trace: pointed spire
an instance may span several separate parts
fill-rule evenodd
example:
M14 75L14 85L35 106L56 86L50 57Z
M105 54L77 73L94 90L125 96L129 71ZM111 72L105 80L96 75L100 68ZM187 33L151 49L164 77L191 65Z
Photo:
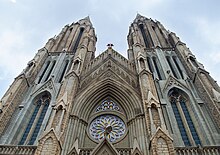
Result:
M139 18L143 16L141 15L137 12L136 18Z
M90 19L89 14L88 16L83 19L86 20L87 20L91 22Z
M69 152L68 155L72 155L72 154L76 153L76 155L79 155L80 151L79 147L78 146L78 142L79 144L78 139L79 138L77 138Z
M135 20L142 18L147 19L149 19L143 16L137 12L137 14L135 18Z
M140 149L140 147L138 143L136 136L134 139L133 147L131 153L133 155L137 155L135 154L142 155L143 154Z
M79 23L84 22L82 21L86 22L85 21L91 25L92 25L92 23L89 16L86 16L86 17L80 20L79 19Z
M135 136L133 146L133 152L136 148L140 150L139 143L138 145L137 138Z

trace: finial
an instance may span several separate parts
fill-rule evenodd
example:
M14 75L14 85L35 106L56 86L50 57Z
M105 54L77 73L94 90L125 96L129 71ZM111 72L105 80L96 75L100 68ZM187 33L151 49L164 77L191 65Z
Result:
M107 44L107 46L109 49L113 49L112 48L114 45L111 43Z

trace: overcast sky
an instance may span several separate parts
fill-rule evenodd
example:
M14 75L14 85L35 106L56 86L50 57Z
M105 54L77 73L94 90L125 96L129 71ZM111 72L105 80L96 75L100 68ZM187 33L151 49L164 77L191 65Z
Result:
M0 99L4 93L17 75L24 69L28 61L32 59L37 51L44 46L48 39L59 33L64 25L73 23L89 15L95 29L98 38L96 56L104 51L107 43L113 43L116 51L127 57L127 36L129 26L136 16L137 12L146 17L158 20L169 30L176 33L182 41L186 43L196 57L205 67L219 84L220 82L220 25L220 0L0 0Z

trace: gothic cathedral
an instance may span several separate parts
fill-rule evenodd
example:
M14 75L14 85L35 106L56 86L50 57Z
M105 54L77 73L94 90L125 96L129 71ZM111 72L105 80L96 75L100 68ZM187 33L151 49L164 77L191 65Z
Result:
M45 46L41 49L37 53L20 75L16 78L1 100L0 105L0 154L31 155L220 155L220 88L210 75L183 42L172 32L167 31L160 22L138 15L130 26L127 38L128 44L128 59L124 57L114 50L110 43L106 50L95 58L96 43L97 39L92 23L88 17L66 26L62 30L56 37L49 39Z

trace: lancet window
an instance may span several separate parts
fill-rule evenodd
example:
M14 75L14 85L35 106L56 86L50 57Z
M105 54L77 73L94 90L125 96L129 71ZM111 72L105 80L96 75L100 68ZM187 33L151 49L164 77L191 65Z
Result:
M175 116L180 133L183 141L186 146L190 146L194 144L191 143L194 141L196 145L201 145L201 142L196 130L188 109L187 104L189 102L185 96L181 93L180 93L176 90L174 90L170 95L170 100L173 111ZM191 136L192 138L192 139L190 138ZM188 131L190 132L187 132Z
M38 84L39 84L44 76L44 75L48 68L50 64L50 61L48 61L41 75L40 76L39 81L38 79Z
M44 81L45 82L48 80L53 70L56 63L56 61L53 61L53 62L48 74L47 75Z
M141 24L140 23L139 28L141 31L142 36L145 44L146 48L150 48L150 42L151 38L150 40L149 36L147 36L145 31L144 28L143 24Z
M174 56L172 57L175 64L180 74L182 79L184 79L184 77L182 71L180 67L176 56Z
M69 60L67 60L66 59L65 64L60 77L58 82L60 83L63 79L64 76L66 72L67 67L69 63Z
M153 66L149 57L147 57L147 61L149 69L150 69L151 73L153 73L154 69L153 71Z
M76 41L73 48L73 53L75 53L77 49L79 44L84 31L84 28L80 28L80 30Z
M171 51L171 53L166 53L168 54L170 54L166 56L166 59L172 73L175 78L180 79L184 79L183 70L181 68L180 61L179 61L177 56L175 55L174 51Z
M47 94L42 94L36 101L34 104L35 107L33 112L28 123L21 139L19 143L19 145L22 145L26 143L29 145L33 145L38 135L43 122L47 111L50 103L50 95L46 93ZM30 139L27 138L30 137Z
M166 58L169 66L171 70L174 77L178 79L179 78L175 69L173 65L172 64L171 60L169 56L166 57Z

